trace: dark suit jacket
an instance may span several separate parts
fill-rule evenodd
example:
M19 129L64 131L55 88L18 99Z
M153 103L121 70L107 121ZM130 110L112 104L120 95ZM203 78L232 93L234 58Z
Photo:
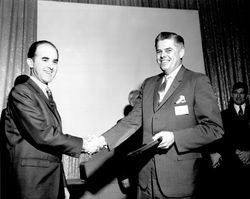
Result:
M62 154L65 154L76 157L80 155L82 144L82 139L62 133L61 119L57 110L51 107L47 98L40 88L29 78L23 82L19 83L13 87L9 95L7 106L3 117L4 121L4 130L6 138L6 145L8 153L10 165L9 164L10 196L7 198L24 199L55 199L64 197L63 188L66 184L65 176L63 172L63 167L61 162Z
M103 134L107 142L110 149L116 147L131 135L142 125L143 127L143 144L151 141L153 135L161 131L173 131L175 139L175 144L167 150L163 150L154 156L158 181L162 191L167 197L180 197L192 195L196 182L202 155L200 149L201 147L222 137L223 133L221 117L215 96L208 78L202 74L193 72L183 67L182 67L178 73L160 105L157 107L157 91L160 84L162 74L154 76L145 80L142 86L141 93L135 104L134 108L130 114L109 130ZM142 187L146 187L151 173L147 169L147 164L141 171L139 175L139 182ZM178 102L180 98L186 99L178 104Z
M223 121L223 123L225 131L225 135L223 140L224 142L224 147L222 151L223 156L224 155L223 159L224 159L226 165L224 166L235 167L233 166L239 167L241 164L238 158L235 154L236 149L249 151L250 149L250 106L247 102L244 114L242 118L239 117L233 105L233 103L231 103L228 108L221 113Z

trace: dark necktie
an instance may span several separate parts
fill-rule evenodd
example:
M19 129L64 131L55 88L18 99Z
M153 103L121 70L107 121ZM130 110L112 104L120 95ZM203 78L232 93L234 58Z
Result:
M243 110L241 106L239 106L238 116L241 117L243 117Z
M163 76L163 80L161 81L163 81L161 85L159 86L158 91L158 104L160 104L162 100L160 102L160 93L163 93L165 90L167 82L166 76Z
M53 99L52 93L50 89L48 88L50 87L46 87L46 91L48 98L50 104L53 109L56 108L56 105Z

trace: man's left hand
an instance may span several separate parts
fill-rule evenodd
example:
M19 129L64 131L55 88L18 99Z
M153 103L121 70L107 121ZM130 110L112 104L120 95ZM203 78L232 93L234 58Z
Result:
M222 160L222 156L218 153L217 152L215 153L211 153L210 156L211 161L212 165L212 168L218 168L221 164Z
M250 151L242 151L237 149L236 152L235 152L242 163L247 166L250 166Z
M162 131L158 133L152 137L154 141L155 140L156 140L161 137L162 139L161 143L159 144L158 148L164 149L168 149L174 142L174 136L173 132L166 131Z
M67 187L64 187L65 199L70 199L70 194Z

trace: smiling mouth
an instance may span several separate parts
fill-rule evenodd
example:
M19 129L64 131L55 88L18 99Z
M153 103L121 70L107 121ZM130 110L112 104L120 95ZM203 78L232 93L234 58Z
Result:
M52 75L52 71L44 71L46 74L51 75Z
M45 72L46 75L52 76L52 72Z
M169 63L169 61L161 61L161 64L164 65Z

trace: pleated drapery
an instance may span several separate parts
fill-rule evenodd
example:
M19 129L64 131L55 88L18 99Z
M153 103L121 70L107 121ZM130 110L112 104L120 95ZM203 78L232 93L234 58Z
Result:
M36 40L37 14L37 2L33 0L0 0L0 109L4 108L6 104L7 96L13 84L15 77L21 74L29 74L29 70L26 64L26 54L29 46Z

